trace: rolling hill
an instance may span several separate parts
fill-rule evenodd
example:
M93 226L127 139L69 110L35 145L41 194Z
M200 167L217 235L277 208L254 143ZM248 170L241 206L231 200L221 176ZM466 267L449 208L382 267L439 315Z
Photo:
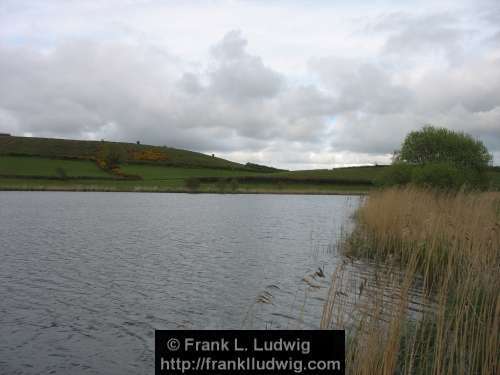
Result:
M6 136L0 136L0 189L73 190L152 191L180 191L193 190L192 186L196 185L196 191L226 192L292 192L327 193L350 190L365 191L373 185L373 179L377 172L373 172L369 169L344 169L291 172L252 163L242 164L196 152L168 147L163 147L129 143ZM116 161L116 165L110 166L102 163L111 154Z
M128 143L101 141L71 140L62 139L4 136L0 136L0 156L29 156L55 159L90 160L96 160L104 150L120 155L124 163L137 163L186 167L227 169L250 170L257 170L252 167L196 152L172 148Z
M382 166L351 167L316 170L288 171L250 163L242 164L205 154L176 148L153 146L129 143L4 136L0 136L0 190L57 190L166 191L231 192L325 193L365 192L374 187L386 168ZM500 187L500 171L498 167L491 169L490 174L495 187ZM114 161L112 166L106 161L111 156Z

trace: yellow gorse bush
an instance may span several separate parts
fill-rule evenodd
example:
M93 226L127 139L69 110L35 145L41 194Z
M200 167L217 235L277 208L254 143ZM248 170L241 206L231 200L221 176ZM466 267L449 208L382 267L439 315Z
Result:
M150 149L146 149L148 150L138 151L132 151L131 159L133 160L152 161L163 161L168 160L168 155L164 152L160 150Z

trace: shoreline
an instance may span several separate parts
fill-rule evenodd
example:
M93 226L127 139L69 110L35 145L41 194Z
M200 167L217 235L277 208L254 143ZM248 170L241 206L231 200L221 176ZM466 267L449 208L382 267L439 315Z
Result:
M245 194L262 195L266 194L271 195L349 195L364 196L370 193L368 191L351 191L347 190L329 191L288 190L250 190L222 191L214 189L200 190L178 189L146 188L124 189L119 189L99 187L76 187L74 188L68 187L5 187L0 187L0 192L18 191L31 192L98 192L121 193L168 193L199 194L243 195Z
M435 190L408 187L384 189L376 192L357 209L354 229L341 245L343 254L352 259L373 261L383 266L385 275L395 271L396 278L378 278L377 287L393 291L395 286L401 287L394 300L387 299L386 294L365 292L365 298L361 299L362 291L370 286L363 282L359 287L359 302L344 305L337 297L350 291L344 282L344 265L340 264L335 271L328 295L326 314L322 318L322 327L328 328L339 316L361 314L358 324L351 328L356 334L352 337L346 353L347 365L355 373L363 373L366 368L384 367L390 373L404 373L410 369L412 374L445 373L467 373L488 374L499 373L499 336L491 333L499 331L499 303L497 286L499 281L497 251L500 239L496 230L490 232L484 228L494 228L498 220L499 194L488 192L461 192L451 195ZM411 289L418 284L424 299L416 302L420 307L417 311L412 306L415 294ZM388 324L381 329L380 322L388 318ZM360 366L367 357L369 361L369 367ZM416 311L421 314L416 320L411 317ZM424 358L425 362L415 362L414 358ZM343 307L333 310L334 303ZM459 362L450 359L461 358Z

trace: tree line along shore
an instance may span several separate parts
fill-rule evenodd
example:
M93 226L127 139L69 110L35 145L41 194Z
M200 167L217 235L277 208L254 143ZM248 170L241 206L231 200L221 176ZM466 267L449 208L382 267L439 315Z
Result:
M384 173L383 188L372 191L355 213L355 227L339 244L345 258L334 271L321 323L322 328L341 328L346 330L347 340L346 366L349 374L435 374L474 374L487 375L500 373L500 218L500 192L496 191L491 170L492 157L482 142L466 134L453 132L446 129L428 126L407 135L392 164ZM355 298L347 301L350 283L345 281L349 262L366 261L376 265L375 280L364 279L357 287ZM419 302L414 301L417 289Z
M389 185L399 185L411 181L414 167L410 165L374 166L351 167L318 170L288 171L252 163L242 164L229 161L215 156L167 147L143 145L139 143L127 143L100 141L83 141L41 138L2 136L0 140L0 190L107 191L227 193L294 193L317 194L365 194L372 190ZM500 190L500 167L489 167L485 172L486 189ZM445 167L439 163L430 174L441 175L441 184L449 184L450 175L460 184L459 171ZM419 178L425 183L425 173L421 172Z
M134 143L124 143L101 141L82 141L8 136L0 138L0 190L52 190L75 191L109 191L223 193L299 193L316 194L349 193L359 194L368 192L375 184L375 180L383 167L340 168L333 170L288 171L252 163L240 164L209 155L166 147L151 146Z

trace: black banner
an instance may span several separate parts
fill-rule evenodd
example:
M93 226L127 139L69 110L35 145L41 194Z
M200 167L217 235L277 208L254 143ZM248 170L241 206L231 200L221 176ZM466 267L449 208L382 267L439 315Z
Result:
M155 332L155 375L171 375L184 374L195 375L204 374L208 375L273 374L287 375L298 374L345 374L345 331L336 330L295 331L287 330L282 331L268 330L208 330L198 331L180 330L168 331L163 330Z

